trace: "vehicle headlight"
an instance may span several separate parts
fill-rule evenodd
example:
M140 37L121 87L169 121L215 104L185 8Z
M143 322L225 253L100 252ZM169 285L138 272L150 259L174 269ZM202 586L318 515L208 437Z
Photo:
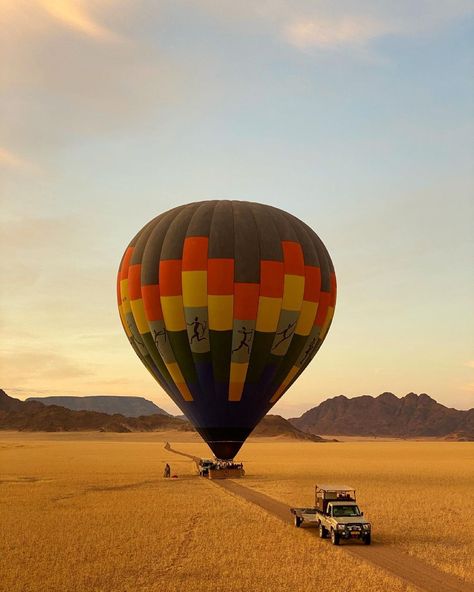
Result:
M370 530L371 526L370 524L363 524L363 529L366 530Z
M343 524L338 524L337 527L337 529L342 530L346 529L345 528L345 525Z

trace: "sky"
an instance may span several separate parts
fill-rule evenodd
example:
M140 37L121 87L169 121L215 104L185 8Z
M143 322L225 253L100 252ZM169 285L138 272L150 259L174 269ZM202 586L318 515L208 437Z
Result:
M115 278L121 255L130 239L150 218L179 204L208 199L241 199L275 205L303 219L319 234L332 256L338 280L338 300L333 325L315 360L273 410L289 418L328 398L337 395L428 393L444 405L464 409L474 406L474 303L473 46L473 3L455 0L348 1L308 0L255 2L126 0L5 0L0 7L2 70L0 81L1 269L1 385L11 396L116 394L145 396L172 413L178 411L132 351L121 326L116 307Z

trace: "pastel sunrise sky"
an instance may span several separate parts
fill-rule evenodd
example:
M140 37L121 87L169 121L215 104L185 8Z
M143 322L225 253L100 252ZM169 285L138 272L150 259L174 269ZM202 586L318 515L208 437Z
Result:
M472 3L460 0L328 1L134 0L6 0L0 7L2 47L0 162L2 206L1 256L2 388L21 399L34 394L125 394L145 396L171 412L178 411L134 354L121 327L116 307L115 276L122 252L135 233L152 217L176 205L207 199L242 199L275 205L303 219L322 237L334 261L339 289L335 318L327 339L315 360L273 411L292 417L332 395L426 392L447 406L474 407L474 261Z

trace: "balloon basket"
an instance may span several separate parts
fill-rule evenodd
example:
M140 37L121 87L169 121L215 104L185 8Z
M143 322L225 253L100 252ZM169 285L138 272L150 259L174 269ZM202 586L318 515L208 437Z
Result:
M242 478L245 474L243 464L227 460L225 461L217 459L213 460L199 459L197 466L200 476L213 480L220 479L231 479Z
M244 476L244 472L243 468L217 468L215 469L209 469L208 476L209 479L225 479L229 478L231 479L240 478Z

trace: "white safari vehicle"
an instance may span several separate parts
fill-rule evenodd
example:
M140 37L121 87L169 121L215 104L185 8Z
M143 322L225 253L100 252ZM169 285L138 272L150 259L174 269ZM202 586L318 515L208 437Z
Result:
M365 520L356 502L355 489L344 485L323 484L315 486L315 506L310 508L289 508L294 517L295 527L305 524L319 527L319 534L321 538L326 538L329 534L333 545L339 545L341 540L360 540L366 545L371 544L371 524Z

